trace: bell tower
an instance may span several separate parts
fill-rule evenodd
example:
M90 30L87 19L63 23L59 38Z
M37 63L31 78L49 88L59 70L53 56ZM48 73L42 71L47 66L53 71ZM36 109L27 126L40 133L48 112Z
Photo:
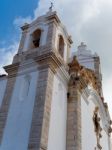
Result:
M22 31L22 35L20 43L18 52L16 56L14 58L14 62L18 61L19 57L20 59L21 54L32 53L35 51L40 55L45 54L43 53L53 52L65 63L67 64L70 53L70 48L72 43L71 36L69 36L67 32L65 27L62 24L56 12L52 12L51 10L44 15L39 17L34 21L30 24L25 23L24 26L21 27Z
M72 41L66 29L62 24L56 12L53 12L51 8L45 15L39 17L34 21L30 24L25 24L21 27L22 33L21 39L18 51L13 60L12 64L3 68L8 72L6 87L4 97L1 104L0 113L0 134L1 150L58 150L66 150L66 137L67 103L67 87L69 78L67 65L71 47Z

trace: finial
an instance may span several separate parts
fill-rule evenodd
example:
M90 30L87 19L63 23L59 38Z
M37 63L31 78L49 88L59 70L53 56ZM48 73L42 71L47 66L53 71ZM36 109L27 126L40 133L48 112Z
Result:
M51 6L49 7L49 11L51 11L51 13L54 5L52 1L51 3Z

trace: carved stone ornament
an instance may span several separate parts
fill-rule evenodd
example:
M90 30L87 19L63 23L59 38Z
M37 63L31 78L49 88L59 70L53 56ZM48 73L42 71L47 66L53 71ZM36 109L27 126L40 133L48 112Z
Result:
M72 73L70 77L69 85L76 85L76 82L79 81L79 77L77 73Z
M109 136L111 136L112 131L112 127L110 126L108 130Z
M69 62L69 72L71 76L71 81L72 79L71 83L73 80L73 84L75 80L76 81L80 79L81 76L82 80L87 84L85 85L91 84L96 91L98 91L98 86L96 78L94 71L93 71L82 66L81 66L77 60L76 56L74 56L72 61L71 62L70 64ZM73 77L73 72L75 75L75 77ZM85 86L83 87L82 88L82 89L86 87Z
M110 122L110 126L108 130L109 136L111 136L112 132L112 120L110 120L109 124Z
M94 112L93 117L94 129L96 134L97 144L97 149L101 150L102 148L100 144L100 138L102 138L102 137L101 133L102 129L100 125L100 118L98 114L99 112L99 108L97 107L96 106ZM95 147L95 149L96 149L96 148Z

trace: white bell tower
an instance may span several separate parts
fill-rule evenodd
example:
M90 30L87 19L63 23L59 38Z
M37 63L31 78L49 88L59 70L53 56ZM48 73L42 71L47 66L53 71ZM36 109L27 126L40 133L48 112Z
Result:
M4 95L3 99L1 103L0 114L0 134L1 150L62 150L66 150L66 138L67 96L67 86L69 78L67 65L71 46L72 42L71 38L62 24L56 13L51 10L44 15L39 17L34 21L30 24L25 24L22 28L22 35L19 47L18 52L14 57L13 62L11 65L4 67L8 75L6 78L7 81L4 90Z

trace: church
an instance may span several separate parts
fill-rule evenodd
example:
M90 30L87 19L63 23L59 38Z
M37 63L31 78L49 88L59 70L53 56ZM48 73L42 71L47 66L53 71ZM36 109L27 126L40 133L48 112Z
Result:
M98 55L91 52L83 42L79 45L77 50L71 57L71 46L73 42L71 37L55 11L54 12L51 7L45 15L39 17L30 24L26 23L21 27L22 34L17 54L14 56L12 64L4 67L4 68L8 75L0 75L0 150L111 150L111 142L112 122L109 113L108 106L103 97L102 84L102 78L100 64L100 59Z

